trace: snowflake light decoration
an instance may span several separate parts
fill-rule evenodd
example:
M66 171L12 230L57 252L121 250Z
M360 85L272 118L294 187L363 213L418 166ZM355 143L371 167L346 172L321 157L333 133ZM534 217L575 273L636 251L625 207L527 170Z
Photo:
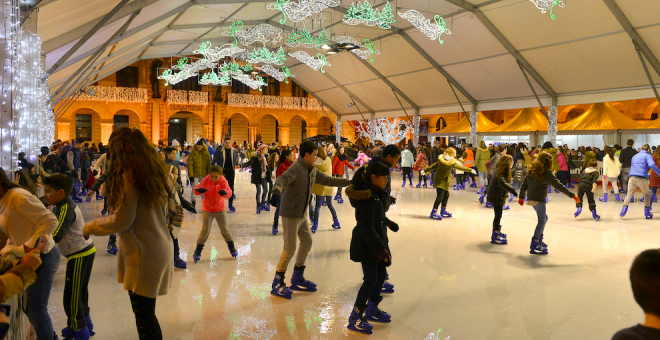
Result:
M331 0L300 0L297 2L290 2L290 0L277 0L275 4L270 4L265 7L268 9L281 11L284 16L284 18L280 20L280 24L285 24L287 17L294 22L302 21L313 14L318 13L329 7L335 7L340 5L340 2L336 2Z
M414 127L409 121L403 120L400 121L398 117L391 120L388 118L380 118L376 119L370 119L367 123L361 122L357 126L356 131L361 137L368 138L372 141L380 140L387 145L398 143L404 139L408 133L414 133Z
M374 10L368 0L361 3L358 0L357 4L352 4L347 11L347 13L342 20L345 23L349 25L357 25L361 23L370 26L377 26L387 30L391 28L390 24L397 22L395 20L392 8L389 2L385 5L381 11Z
M246 46L255 42L260 42L264 44L269 41L271 36L275 35L279 35L281 40L281 33L284 31L269 24L262 23L246 30L240 30L235 32L234 36L242 45ZM222 32L225 33L230 33L228 32Z
M372 57L371 58L372 54L376 54L381 55L380 51L376 50L375 45L371 40L367 39L365 39L364 44L367 48L367 50L357 49L353 49L350 51L363 59L369 59L369 61L373 63L374 61ZM361 47L361 44L356 45Z
M235 39L234 46L238 46L238 42L237 33L241 30L243 26L243 22L239 20L239 21L232 22L228 31L225 31L221 33L221 35L226 36L230 36L234 38Z
M216 62L226 57L232 57L238 54L246 51L245 49L235 46L232 44L227 44L217 47L211 48L211 43L207 41L201 44L198 50L191 52L194 54L201 54L207 59L212 62Z
M188 58L179 58L177 65L172 68L177 69L181 71L175 74L171 69L165 70L161 76L158 76L158 79L165 79L165 86L178 83L184 80L198 75L200 71L209 68L217 67L217 63L214 63L207 59L201 59L196 61L191 64L188 64Z
M265 65L258 67L258 68L265 73L281 82L284 81L288 84L289 83L288 78L292 77L296 77L293 75L291 75L290 70L286 66L282 66L282 71L279 70L271 65Z
M404 13L398 12L398 15L403 18L406 19L423 33L433 40L439 39L440 44L444 44L444 42L441 38L441 35L444 33L451 35L453 33L446 28L446 24L445 20L440 16L436 14L434 18L435 24L432 24L430 19L426 19L423 14L413 9L411 9Z
M332 66L327 61L325 55L318 53L317 56L318 59L315 58L303 51L297 51L294 53L289 53L289 57L290 56L297 59L301 62L307 65L317 72L320 69L322 73L326 73L323 69L324 66Z
M283 61L287 60L284 50L280 47L277 52L272 52L264 46L264 47L255 49L249 54L248 58L248 62L256 64L268 64L283 65Z
M311 35L309 31L305 27L301 30L295 30L290 33L288 38L285 43L288 47L297 47L302 46L308 48L316 48L318 49L329 40L328 35L324 28L318 35Z
M551 18L553 21L555 18L555 14L553 14L553 8L558 5L559 6L563 8L566 6L564 1L562 0L529 0L531 1L535 4L537 8L541 10L542 13L547 13L549 10Z

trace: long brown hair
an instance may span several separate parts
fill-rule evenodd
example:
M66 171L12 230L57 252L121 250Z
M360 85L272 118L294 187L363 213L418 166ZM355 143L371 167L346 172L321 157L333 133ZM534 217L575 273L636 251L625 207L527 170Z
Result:
M280 157L279 156L276 152L273 152L269 157L267 161L268 165L272 168L275 168L277 165L275 159L276 157ZM279 158L278 159L279 161Z
M503 155L498 162L496 168L496 174L497 178L502 178L506 179L507 182L511 180L512 176L511 175L511 169L513 161L513 160L512 156L508 155Z
M614 161L615 157L615 155L616 149L613 147L608 147L606 150L606 152L612 161Z
M110 165L106 185L106 191L109 205L116 209L122 204L125 198L126 182L133 186L139 194L140 201L152 208L156 207L165 192L170 195L172 194L171 179L166 169L164 162L142 132L136 128L123 127L114 131L109 138L108 161Z
M538 156L528 167L528 172L534 174L538 180L543 179L545 172L551 169L552 165L552 155L546 151L542 151Z

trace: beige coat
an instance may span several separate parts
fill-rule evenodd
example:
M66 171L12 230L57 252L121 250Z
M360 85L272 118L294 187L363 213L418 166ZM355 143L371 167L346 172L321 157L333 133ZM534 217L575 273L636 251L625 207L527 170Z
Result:
M124 284L124 289L145 297L155 298L159 295L166 295L171 285L173 272L173 243L167 225L167 196L164 191L157 208L150 208L139 200L139 195L136 189L127 182L124 202L115 212L107 217L94 220L86 224L84 228L85 234L103 236L117 233L119 237L118 267L118 282Z
M332 162L330 157L328 157L324 160L320 157L318 157L314 165L319 171L331 177L332 177ZM312 192L316 195L323 196L332 196L334 190L333 187L320 185L321 184L315 184Z

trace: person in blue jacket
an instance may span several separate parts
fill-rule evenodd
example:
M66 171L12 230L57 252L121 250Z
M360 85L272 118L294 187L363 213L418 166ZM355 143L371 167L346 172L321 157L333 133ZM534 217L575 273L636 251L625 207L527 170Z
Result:
M653 216L650 210L651 198L650 200L649 189L650 182L649 175L649 169L660 175L660 169L656 165L652 156L649 152L650 148L648 144L645 144L640 152L631 158L631 165L628 182L627 193L624 201L624 205L620 214L621 218L625 216L628 210L628 205L635 191L639 188L643 191L645 205L644 214L646 219L652 219Z

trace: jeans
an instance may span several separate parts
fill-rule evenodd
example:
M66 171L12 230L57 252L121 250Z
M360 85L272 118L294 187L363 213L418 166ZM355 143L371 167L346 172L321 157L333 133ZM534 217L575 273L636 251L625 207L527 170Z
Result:
M645 201L644 202L646 208L650 208L651 199L650 198L649 189L650 179L637 176L633 176L628 179L627 193L623 205L627 207L629 203L637 188L641 189L643 193Z
M536 211L538 220L536 228L534 234L534 238L538 240L542 237L543 232L548 219L546 212L547 207L545 203L537 203L537 204L533 206L534 210Z
M479 171L479 175L480 181L481 186L484 186L488 184L487 175L487 171Z
M324 200L324 197L327 205L327 206L331 213L333 220L338 218L335 210L332 204L332 200L333 201L331 196L325 196L315 195L316 197L315 202L315 206L314 210L309 212L312 213L313 211L313 221L318 222L319 218L319 214L323 198ZM311 204L310 207L311 209Z
M447 205L449 196L449 192L441 188L436 188L436 191L437 195L435 200L433 210L437 210L439 205L441 204L444 209Z
M139 335L139 339L158 340L162 340L162 332L157 318L155 314L156 298L149 298L135 294L129 291L129 295L133 312L135 316L137 329Z
M344 165L345 177L345 178L350 180L348 172L348 166L346 165Z
M38 275L34 283L28 287L25 291L27 298L27 316L37 335L37 339L53 339L54 334L53 326L48 311L48 302L55 274L59 268L60 262L60 251L55 245L48 254L41 254L42 263L36 271Z
M337 191L336 196L337 194L340 198L344 196L342 196L343 187L337 187ZM342 178L342 175L333 175L333 177L340 178ZM347 176L347 173L346 174Z
M372 262L361 262L363 273L363 283L360 288L355 302L355 306L363 306L367 305L368 300L377 301L380 297L382 288L387 276L386 267L380 263Z
M233 196L234 195L235 171L232 169L223 169L223 175L228 182L229 187L232 191L232 195L228 200L229 202L229 206L233 206L234 199Z
M262 203L267 203L266 200L268 193L268 185L267 180L266 178L262 178L260 184L255 184L256 188L256 204L258 208ZM261 194L261 200L259 197ZM262 191L262 187L263 189L263 194Z
M201 183L201 182L203 179L203 177L192 177L190 178L191 194L191 203L195 204L196 200L195 196L196 196L194 189L197 184ZM203 201L204 196L202 193L202 199Z
M495 217L494 215L493 226L493 231L500 231L501 229L501 224L500 226L502 215L503 209L503 205L499 205L493 204L494 211Z
M628 192L628 186L629 178L630 168L623 168L621 173L622 179L622 188L625 194L629 193Z
M557 177L561 183L562 185L567 186L569 181L570 181L570 172L568 171L558 171L557 173Z

